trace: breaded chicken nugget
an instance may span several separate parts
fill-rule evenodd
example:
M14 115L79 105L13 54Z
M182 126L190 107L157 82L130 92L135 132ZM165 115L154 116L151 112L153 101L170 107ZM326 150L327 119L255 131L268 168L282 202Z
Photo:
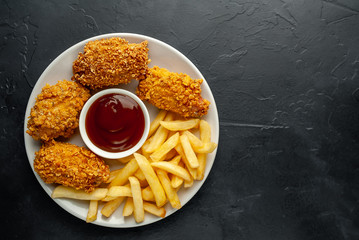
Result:
M166 69L156 66L149 69L146 79L140 81L136 93L141 100L147 100L155 106L161 109L174 112L184 117L200 117L207 114L210 102L208 100L201 98L201 88L200 86L203 81L202 79L192 79L186 74L180 73L180 74L171 72Z
M37 96L35 104L31 111L27 125L28 129L26 132L36 140L40 140L47 141L62 136L66 138L71 136L79 124L79 117L81 109L90 96L89 90L75 82L63 80L52 86L47 84L42 90L40 94Z
M117 85L121 83L127 84L133 79L139 80L144 79L147 71L147 65L150 61L148 58L148 54L147 41L137 44L130 44L125 39L114 37L114 38L91 41L85 45L83 53L79 53L78 57L73 64L73 75L72 80L75 80L84 85L94 89Z
M105 162L89 150L83 147L79 147L69 143L57 142L53 140L48 142L47 142L41 147L39 151L35 153L34 168L41 178L46 183L56 183L75 188L76 189L82 189L89 193L102 183L106 182L109 178L109 172L110 174L109 166L105 164Z

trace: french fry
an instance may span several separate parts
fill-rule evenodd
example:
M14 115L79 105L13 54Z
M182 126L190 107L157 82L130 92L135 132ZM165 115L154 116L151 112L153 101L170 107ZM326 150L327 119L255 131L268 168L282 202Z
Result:
M169 121L165 119L164 121L160 121L161 126L171 131L182 131L190 129L195 128L197 127L200 121L199 119L179 120L171 121Z
M105 198L101 199L101 201L106 202L111 201L119 197L120 196L113 195L115 196L109 196L108 193L110 192L108 192ZM128 183L125 185L120 187L125 187L129 189L130 189L130 184ZM114 186L110 188L112 188L115 187L116 187L118 186ZM117 191L115 190L117 188L115 188L114 189L113 191ZM122 194L125 195L127 194Z
M190 166L186 156L185 155L185 154L181 145L182 144L178 144L175 148L178 153L180 154L181 158L185 165L187 169L193 178L196 178L197 172L198 171Z
M107 196L115 198L120 197L132 197L132 195L131 188L128 186L112 186L114 187L110 187L107 193Z
M132 176L130 177L129 178L129 182L130 182L133 200L133 211L134 217L136 222L139 223L144 221L144 214L143 201L142 197L140 184L137 178Z
M147 186L147 187L142 189L142 196L143 200L148 201L155 202L155 199L152 191L150 187L151 186Z
M125 198L126 197L120 197L106 203L101 210L101 214L106 217L110 217L118 208L121 204Z
M93 191L89 193L86 192L82 190L77 190L73 188L61 185L56 187L52 193L51 197L54 198L66 198L82 200L99 200L103 199L106 195L109 189L105 188L97 188Z
M157 130L160 125L160 121L162 121L165 117L167 113L167 111L163 110L161 110L157 115L155 119L151 122L148 137L152 136L153 133Z
M122 170L123 169L116 169L118 170L114 170L110 172L110 176L108 181L106 182L108 183L112 182L116 177Z
M88 212L86 220L87 223L95 221L97 219L98 205L98 200L90 200Z
M125 204L123 208L123 216L130 216L133 212L134 206L132 197L128 197L126 200Z
M173 188L177 188L178 187L183 183L183 179L177 176L178 175L173 175L172 173L171 180L171 185Z
M168 134L169 131L165 128L163 126L159 126L157 130L154 134L147 148L143 149L148 153L151 153L155 151L158 148L166 141ZM168 112L165 118L166 121L171 121L173 118L173 114L169 113Z
M177 145L179 141L179 134L178 132L176 133L165 141L157 150L150 155L150 158L154 161L159 161L163 159L164 159L165 155Z
M148 186L148 183L141 169L138 169L134 175L139 181L141 186L141 187L145 187Z
M193 186L194 180L192 177L190 181L184 181L184 188L189 188Z
M149 162L143 155L136 153L134 155L137 162L140 168L144 174L148 183L152 190L156 201L156 205L161 208L166 202L166 196L164 190L161 185L158 178Z
M167 161L172 164L178 165L181 160L181 156L180 155L178 155L176 156L172 159L173 160Z
M211 141L211 128L208 122L204 120L200 120L199 126L200 132L200 138L202 142L207 143Z
M171 173L171 178L170 176L171 181L171 185L173 188L177 188L184 182L183 178L182 178L176 175L172 174ZM181 167L184 167L184 164L181 160L177 165Z
M148 148L153 138L153 136L149 138L148 138L142 146L141 149L142 155L143 155L147 158L149 158L149 156L151 153L147 151Z
M203 180L205 171L206 162L207 154L202 153L198 153L200 154L197 154L197 156L199 163L199 167L197 169L197 175L196 180Z
M134 158L133 155L132 155L122 158L116 160L119 161L121 163L126 164L127 163Z
M146 202L143 202L143 206L145 211L159 217L164 218L166 214L166 212L165 208L161 207L160 208L158 207L154 204Z
M195 148L201 148L203 146L203 142L197 137L192 133L188 131L184 131L183 134L186 134L190 142L192 147Z
M154 132L153 138L150 142L147 148L145 148L145 150L147 153L151 153L155 151L158 147L160 147L162 143L166 140L168 134L168 130L162 127L159 127L155 133Z
M136 159L131 159L122 169L121 174L118 174L114 179L109 185L109 188L113 186L120 186L124 184L128 181L128 177L132 175L137 171L138 167L138 165Z
M146 179L141 169L139 169L135 172L134 176L141 182L142 181L146 181Z
M180 137L180 141L184 151L186 157L190 167L193 168L198 168L199 166L198 160L188 139L187 135L181 135Z
M217 144L213 142L206 142L202 147L198 148L193 148L194 152L199 153L210 153L214 151L217 147Z
M152 166L166 171L173 174L178 176L182 178L187 181L189 181L191 180L191 176L190 175L186 169L177 165L167 162L161 161L163 162L155 162L151 163Z
M166 161L171 159L175 157L177 154L176 150L174 148L170 150L166 155L164 159Z
M177 209L181 208L181 204L179 199L177 193L174 188L172 188L170 180L167 174L164 170L160 169L157 169L156 172L159 179L164 189L170 203L172 207L176 208Z

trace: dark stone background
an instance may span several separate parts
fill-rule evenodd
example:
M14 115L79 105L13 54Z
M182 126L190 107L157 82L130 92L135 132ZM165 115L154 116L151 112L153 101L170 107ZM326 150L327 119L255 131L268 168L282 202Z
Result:
M359 239L359 13L359 0L313 0L161 1L0 1L0 106L1 198L1 236L5 239L94 239L277 239ZM35 178L25 153L23 134L25 107L33 87L42 72L59 54L77 42L93 36L113 32L128 32L144 34L157 38L173 46L186 55L202 72L210 86L216 100L220 118L220 142L215 163L207 180L196 196L178 212L162 221L143 227L131 229L112 229L85 223L66 212L48 197Z

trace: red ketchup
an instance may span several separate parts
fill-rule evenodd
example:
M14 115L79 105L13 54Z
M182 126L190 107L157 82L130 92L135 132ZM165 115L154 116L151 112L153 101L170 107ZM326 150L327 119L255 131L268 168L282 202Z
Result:
M141 108L137 102L128 96L120 94L107 94L96 100L89 108L85 121L86 131L88 136L92 143L101 149L110 152L119 152L127 150L136 145L140 140L143 134L145 126L145 122L144 115Z

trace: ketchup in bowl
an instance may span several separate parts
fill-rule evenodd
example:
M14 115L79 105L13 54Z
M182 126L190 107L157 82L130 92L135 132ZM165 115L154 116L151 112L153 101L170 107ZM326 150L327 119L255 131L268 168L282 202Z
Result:
M87 134L92 143L102 150L110 152L121 152L132 148L138 143L143 135L145 127L145 118L142 109L136 101L130 97L119 93L111 93L103 96L94 101L88 110L85 121L85 126Z

